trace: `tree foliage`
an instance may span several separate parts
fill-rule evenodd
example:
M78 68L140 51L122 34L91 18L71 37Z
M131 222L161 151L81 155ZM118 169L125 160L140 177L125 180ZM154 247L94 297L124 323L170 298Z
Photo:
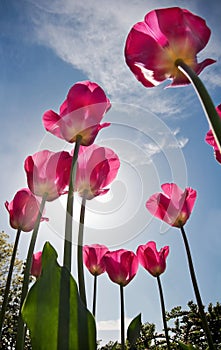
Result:
M7 309L3 326L2 337L0 344L0 349L7 350L11 350L15 349L15 345L17 329L17 322L20 304L20 298L23 278L22 274L23 268L23 263L20 259L16 259L12 279ZM3 299L7 276L8 272L13 248L13 244L8 242L9 236L4 232L0 232L0 272L1 270L0 279L0 307L1 307ZM30 341L27 336L26 345L25 345L27 350L31 349Z
M174 307L170 312L167 312L167 319L171 345L172 350L178 350L183 349L179 343L180 342L187 345L192 344L196 350L206 350L208 347L205 335L203 329L197 305L190 301L187 310L182 310L181 306ZM136 346L132 349L143 350L167 350L166 338L163 332L156 332L156 328L154 324L150 323L144 323L141 328L140 335L136 343ZM206 312L206 315L213 339L214 344L218 350L221 350L221 305L218 301L215 306L210 303ZM113 349L113 342L109 342L108 344L100 348L100 350L109 350ZM117 343L116 349L120 349L120 345ZM129 344L127 349L130 349Z

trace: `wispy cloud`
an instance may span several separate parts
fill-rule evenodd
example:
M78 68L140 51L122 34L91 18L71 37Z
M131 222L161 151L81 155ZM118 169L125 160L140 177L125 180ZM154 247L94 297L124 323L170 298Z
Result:
M120 327L120 319L116 320L112 320L100 321L97 322L97 329L100 331L119 331ZM126 316L125 321L125 327L127 328L130 323L132 320L132 318L127 318Z
M83 72L89 79L97 82L102 85L105 90L111 97L115 101L138 103L142 106L148 106L151 110L164 115L176 116L183 109L183 105L178 102L179 100L180 89L174 89L172 95L170 89L163 90L162 87L151 89L145 89L135 78L126 65L124 59L124 47L126 38L129 31L133 24L143 19L144 15L156 6L155 1L151 1L135 0L129 3L125 0L120 1L114 0L110 2L106 0L102 1L102 6L99 1L92 1L86 0L82 3L76 0L50 1L36 0L30 8L30 15L34 24L35 30L35 39L40 43L53 49L59 57ZM174 6L174 1L171 1L171 6ZM170 2L165 5L169 6Z
M170 149L183 149L188 142L188 138L179 135L180 129L176 128L174 131L170 130L172 132L168 133L165 133L165 132L161 134L160 140L158 143L154 142L149 142L145 144L144 145L145 151L150 158L151 158L155 155L163 151Z

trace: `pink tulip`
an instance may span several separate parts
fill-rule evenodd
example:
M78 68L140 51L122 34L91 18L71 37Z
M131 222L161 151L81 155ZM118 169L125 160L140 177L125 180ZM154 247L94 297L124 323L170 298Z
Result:
M101 147L94 144L88 147L81 146L79 151L78 160L77 173L76 178L75 189L81 197L85 197L87 199L92 199L97 196L107 193L110 190L105 188L116 178L120 163L118 156L110 149L105 147Z
M34 227L34 225L38 215L40 205L38 200L32 193L28 188L23 188L16 193L13 199L10 203L7 201L5 202L5 206L9 213L10 219L10 223L11 227L15 229L19 229L25 232L31 231ZM42 221L48 219L42 218Z
M65 100L60 107L60 113L58 114L51 110L44 113L43 118L43 122L45 129L54 135L71 143L76 142L77 134L82 136L81 144L87 146L93 143L95 138L100 130L101 129L110 125L109 123L100 124L101 121L105 113L110 109L111 105L109 100L100 86L93 82L87 81L83 81L77 83L71 87Z
M128 251L124 249L120 249L120 250L113 251L111 252L107 252L104 257L105 264L106 266L106 270L108 274L110 279L115 283L119 284L119 285L124 287L125 286L134 278L137 272L138 268L138 259L136 255L131 251Z
M105 272L106 269L104 259L104 255L109 251L107 247L103 245L95 244L91 245L85 245L83 248L83 255L84 263L92 275L97 276Z
M48 194L47 201L53 201L61 195L66 193L67 187L69 183L70 172L72 159L71 155L67 152L57 152L57 153L46 150L38 152L31 156L28 156L25 161L25 170L26 172L28 185L31 191L36 195L42 197L46 193Z
M151 196L146 203L146 207L151 214L167 223L172 226L179 227L184 226L190 215L192 211L196 198L197 192L191 188L186 188L183 192L175 183L166 183L161 186L164 193L157 193Z
M160 249L159 253L156 248L156 243L152 241L151 241L144 245L140 245L137 249L137 255L139 262L149 273L155 277L159 276L161 274L165 271L166 267L166 259L169 253L169 246L166 246Z
M218 147L212 131L211 128L207 133L205 140L205 141L213 147L216 159L220 164L221 162L221 154ZM216 107L216 110L220 118L221 118L221 104Z
M190 83L181 71L180 72L175 64L177 59L181 59L198 74L207 66L215 62L213 59L207 59L200 63L197 62L197 53L201 51L206 45L210 37L210 30L203 19L184 9L175 7L173 8L165 8L154 10L146 14L144 21L138 23L134 25L129 34L126 41L125 52L126 63L139 81L146 87L152 87L157 85L167 79L172 79L172 83L170 86L184 85Z
M31 275L36 277L37 278L41 275L42 267L42 252L38 252L34 254L33 253L32 262L31 271L30 273Z

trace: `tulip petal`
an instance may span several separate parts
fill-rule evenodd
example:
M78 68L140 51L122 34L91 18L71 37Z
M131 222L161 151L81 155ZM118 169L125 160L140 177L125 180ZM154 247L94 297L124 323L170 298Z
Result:
M166 8L150 11L145 17L143 22L136 23L130 31L127 38L125 48L125 59L127 64L138 80L146 87L152 87L157 85L167 79L172 79L172 83L169 86L185 85L190 83L189 79L177 68L176 63L177 59L181 60L190 67L198 74L207 66L215 62L213 59L207 59L200 63L197 63L197 53L201 51L206 45L210 37L210 30L207 26L205 20L193 14L187 10L176 7L171 8Z
M45 129L58 137L66 140L71 143L76 142L77 136L81 135L81 144L87 146L93 143L98 132L104 127L109 126L106 124L100 125L101 120L106 112L110 109L111 105L109 100L102 89L98 84L88 81L83 81L75 84L71 87L64 102L60 105L60 115L51 110L44 113L43 118L43 122Z
M118 156L111 149L104 147L100 147L94 144L90 146L81 146L79 152L77 168L77 172L75 186L75 191L78 191L79 195L87 199L91 199L99 195L105 194L109 190L104 188L112 182L116 178L120 163Z
M59 115L53 111L52 110L48 110L50 111L45 112L43 116L43 124L46 130L53 134L54 135L60 138L63 138L61 132L60 128L61 126L61 119Z
M188 219L193 209L195 203L197 192L191 188L186 188L183 192L177 185L173 183L164 183L161 187L165 194L161 193L157 193L151 196L146 203L146 207L151 214L167 223L172 226L179 227L184 225Z

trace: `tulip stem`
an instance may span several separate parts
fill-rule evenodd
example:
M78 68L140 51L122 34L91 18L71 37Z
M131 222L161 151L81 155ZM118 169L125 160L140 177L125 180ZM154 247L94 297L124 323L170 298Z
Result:
M74 193L74 186L76 177L77 169L77 163L78 155L82 137L79 135L77 135L74 151L74 154L72 160L70 175L69 187L67 200L66 213L65 234L64 248L63 265L71 272L72 249L72 233L73 215Z
M7 307L9 296L11 281L14 265L17 252L18 245L20 237L21 231L21 229L18 229L17 232L14 245L10 263L10 265L5 288L3 301L0 316L0 340L1 340L3 324L4 322L6 309Z
M93 307L92 312L95 318L96 312L96 305L97 289L97 275L94 275L94 284L93 299Z
M124 288L121 284L120 287L120 295L121 311L121 350L125 350L125 328L124 311L124 292L123 288Z
M214 346L210 330L208 325L201 298L199 290L195 273L193 264L189 245L185 231L183 226L180 227L185 247L187 255L190 273L195 294L201 318L203 328L206 335L209 347L210 350L215 350L215 346Z
M165 334L167 345L168 350L170 350L170 344L168 330L167 326L166 317L165 305L164 301L162 285L161 283L160 276L157 276L158 288L159 288L160 300L161 304L162 316L164 328Z
M33 231L30 243L26 261L24 272L24 276L21 295L20 306L18 321L18 326L16 342L16 350L23 350L24 348L24 344L26 332L26 328L23 321L22 316L22 307L25 299L28 292L29 282L30 273L32 261L32 258L36 241L40 223L48 194L49 193L44 193L40 206L38 214Z
M66 278L66 269L71 273L72 253L72 234L73 216L74 194L74 189L77 170L77 163L78 155L82 137L79 135L77 135L71 167L70 174L69 187L67 199L66 213L65 232L64 248L63 261L63 266L64 266L61 270L60 288L59 295L58 327L58 338L57 349L62 350L69 349L69 337L70 315L70 278ZM66 283L63 282L66 281Z
M84 228L85 210L86 198L84 197L83 196L82 200L80 216L79 230L78 237L78 276L79 290L80 296L85 306L87 307L86 295L85 288L84 274L83 263L83 238Z
M176 60L175 64L180 71L187 77L192 84L196 92L204 110L206 116L209 123L210 128L211 128L220 152L221 152L221 119L218 114L213 103L213 102L204 85L200 79L197 75L188 65L184 63L182 59L177 59L179 60Z

